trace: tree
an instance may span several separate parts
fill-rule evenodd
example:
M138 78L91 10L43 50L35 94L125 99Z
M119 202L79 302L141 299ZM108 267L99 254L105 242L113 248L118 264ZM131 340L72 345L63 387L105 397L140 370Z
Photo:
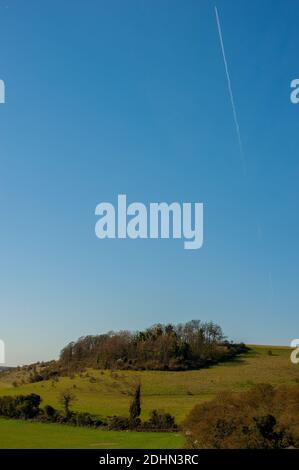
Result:
M299 428L298 424L299 402L299 387L291 387L283 386L276 389L269 384L258 384L247 391L238 393L231 391L223 392L214 399L208 402L196 405L186 418L184 424L188 448L234 448L263 449L286 448L290 446L299 447Z
M77 399L76 396L71 390L67 389L63 391L60 394L59 400L63 407L64 408L65 416L67 416L67 417L71 414L70 409L70 405Z
M172 429L172 430L177 428L174 417L168 413L167 413L162 410L157 410L155 409L151 411L149 420L145 423L145 426L150 428L153 429L162 429L160 430Z
M134 393L134 397L131 403L129 411L130 413L130 420L133 422L137 420L141 413L141 383L137 384Z
M56 369L61 375L73 372L78 372L86 368L130 369L141 370L145 369L152 370L163 370L168 369L172 370L201 368L220 361L229 360L241 353L247 352L245 347L226 341L219 326L211 322L207 323L197 320L193 320L184 324L175 325L171 324L157 324L140 332L121 331L115 332L111 331L103 335L81 337L75 342L71 343L62 350ZM39 367L39 373L34 375L34 381L38 380L41 373L41 367ZM48 377L43 367L42 377ZM52 365L49 372L53 373Z
M41 398L38 394L31 393L31 394L24 396L21 395L16 397L16 409L21 418L30 419L36 416L39 412L39 406L41 402Z
M57 414L56 410L50 405L46 405L44 408L44 413L46 417L49 421L54 421Z

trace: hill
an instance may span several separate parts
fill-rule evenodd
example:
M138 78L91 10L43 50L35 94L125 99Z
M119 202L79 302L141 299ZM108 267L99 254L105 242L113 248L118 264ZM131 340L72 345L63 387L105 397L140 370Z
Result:
M43 403L52 405L58 408L60 407L58 399L60 391L71 387L78 399L73 406L74 410L86 411L103 417L109 415L127 415L133 386L139 380L142 385L142 417L147 418L150 411L155 408L163 409L175 416L178 422L182 421L195 404L211 399L220 391L225 390L240 391L248 389L257 383L265 382L275 385L299 383L299 368L290 362L290 349L286 347L252 346L250 351L229 362L211 366L205 369L184 371L135 371L127 370L121 371L89 369L85 372L36 383L22 384L25 372L21 369L0 375L0 395L38 393L43 399Z

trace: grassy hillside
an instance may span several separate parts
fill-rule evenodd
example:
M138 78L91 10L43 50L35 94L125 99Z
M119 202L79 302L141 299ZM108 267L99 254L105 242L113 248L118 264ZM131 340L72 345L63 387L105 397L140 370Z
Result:
M169 449L182 448L184 445L184 439L182 435L176 433L134 432L125 432L97 430L86 428L80 428L55 424L32 423L16 420L10 420L0 419L0 448L64 448L108 449L119 448L125 449L140 448L147 449L154 448Z
M262 346L252 346L251 352L230 363L225 363L201 370L180 372L144 371L137 372L131 371L89 370L80 376L60 378L58 382L48 381L14 387L13 382L22 380L21 373L14 371L0 378L0 395L13 394L26 394L32 392L39 394L43 399L43 404L50 404L59 408L58 398L60 390L71 387L78 398L73 406L74 410L87 411L100 416L115 415L127 415L131 397L130 392L134 383L140 379L142 384L142 417L147 418L149 411L155 408L159 408L169 412L175 416L178 422L182 421L195 404L211 399L219 391L226 389L238 391L250 388L254 383L267 382L274 385L299 383L299 367L294 365L290 361L290 348ZM273 355L267 354L270 349Z

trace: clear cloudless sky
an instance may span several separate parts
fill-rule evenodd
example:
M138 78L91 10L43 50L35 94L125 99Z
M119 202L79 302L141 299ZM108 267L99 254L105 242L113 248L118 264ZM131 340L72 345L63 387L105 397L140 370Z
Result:
M102 333L114 329L141 329L157 322L182 322L197 318L219 322L228 338L252 343L287 344L299 335L298 306L299 225L298 220L298 157L299 107L290 103L290 81L299 77L298 44L299 2L263 0L161 0L157 1L139 0L64 0L0 0L0 78L6 83L6 103L0 106L0 308L1 320L0 337L5 341L8 366L55 358L64 345L82 335ZM100 240L95 237L95 206L103 200L116 204L117 194L126 193L129 202L204 202L204 246L199 250L184 250L182 240ZM215 3L218 8L246 159L246 174L243 169L232 112L214 12Z

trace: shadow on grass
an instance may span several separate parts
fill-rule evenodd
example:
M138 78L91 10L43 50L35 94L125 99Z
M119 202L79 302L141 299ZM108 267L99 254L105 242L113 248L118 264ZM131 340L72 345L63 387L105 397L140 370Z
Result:
M254 358L260 356L260 353L249 348L247 352L242 353L238 355L228 359L226 359L215 364L210 365L205 368L208 368L223 366L232 367L237 366L248 363L248 359Z
M248 354L244 354L241 356L235 357L225 361L220 362L218 365L222 365L230 367L239 366L240 364L244 364L246 363L249 356Z

